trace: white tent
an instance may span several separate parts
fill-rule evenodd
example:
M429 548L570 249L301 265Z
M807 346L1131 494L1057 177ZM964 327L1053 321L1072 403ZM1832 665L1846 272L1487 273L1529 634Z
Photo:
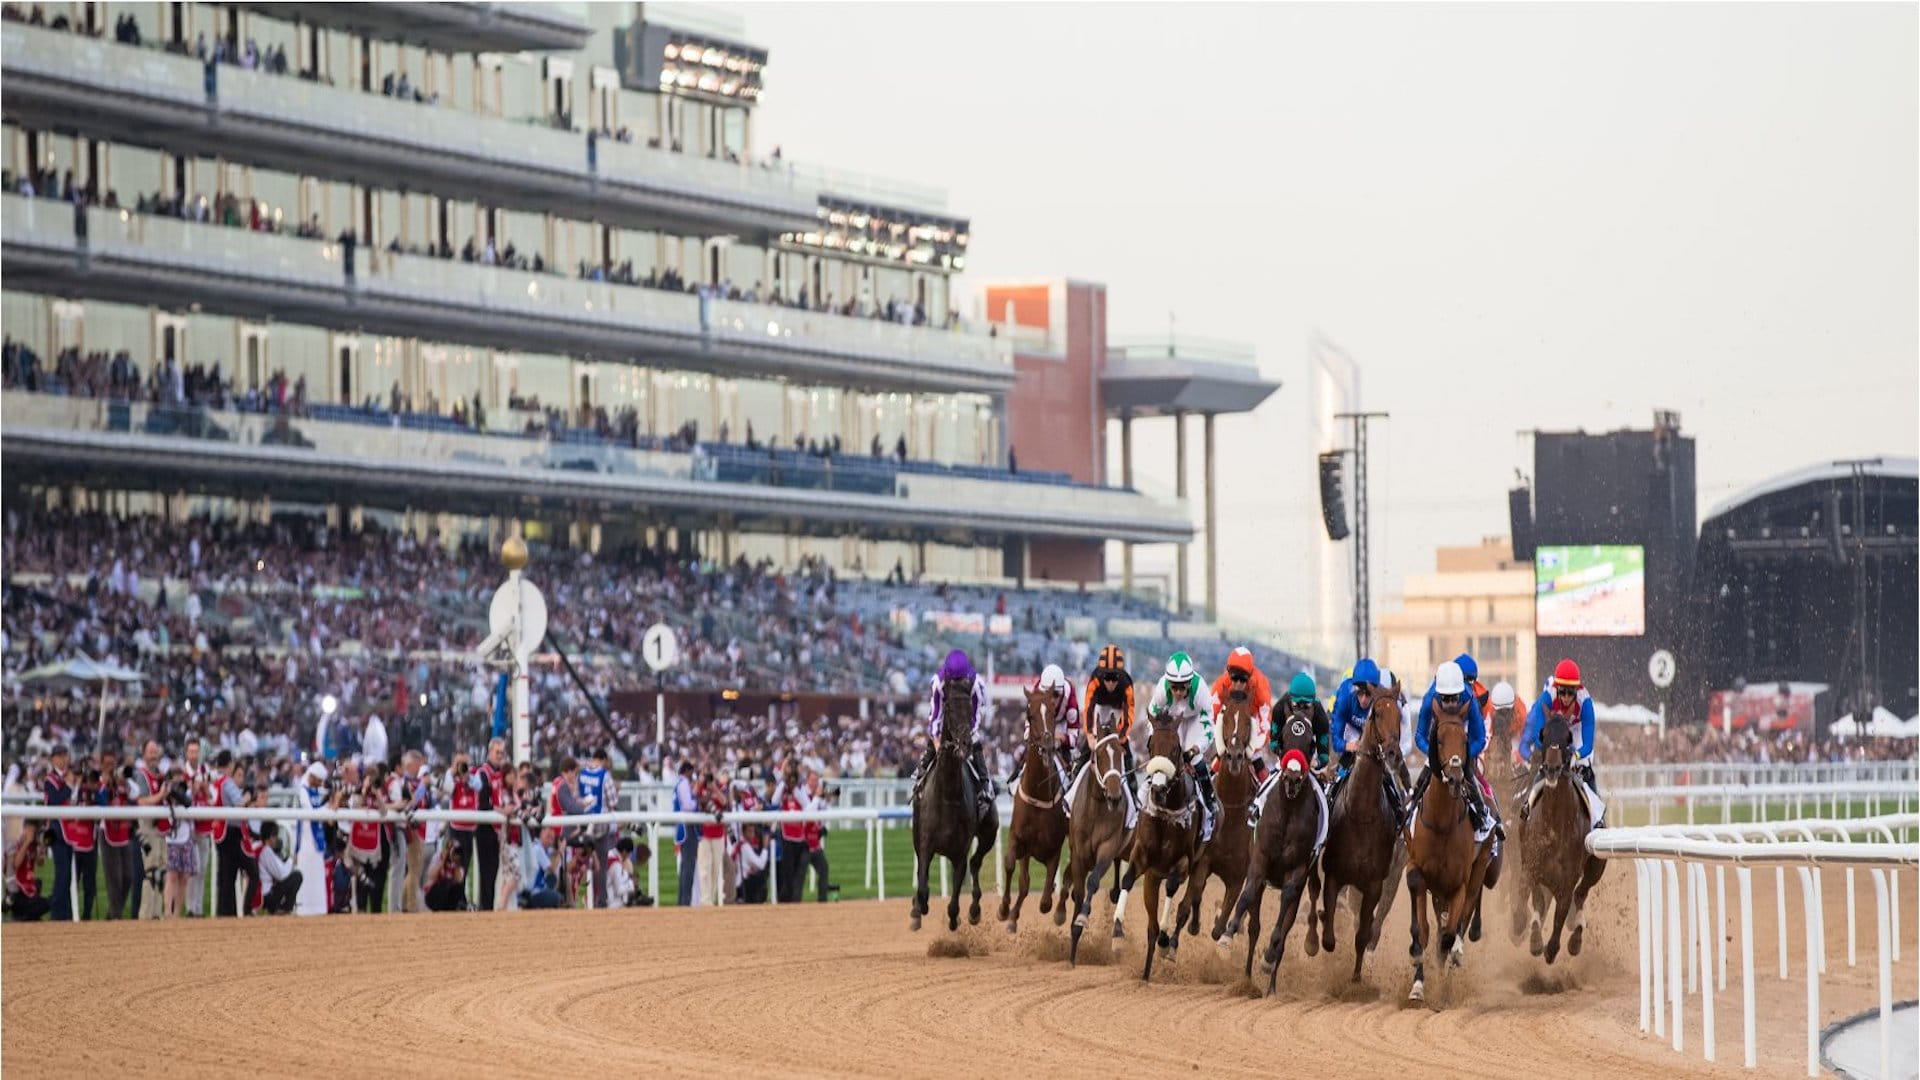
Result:
M1853 737L1859 733L1859 726L1852 714L1847 714L1832 724L1828 730L1831 735L1839 737Z
M99 692L99 718L97 722L95 744L97 748L103 736L107 701L107 688L110 683L136 684L145 680L142 674L111 661L97 661L83 655L79 658L42 665L19 675L19 682L23 687L36 686L51 689L65 689L97 687Z
M1883 737L1902 738L1913 737L1920 732L1920 724L1912 720L1903 720L1882 705L1875 708L1873 717L1866 729L1868 734Z

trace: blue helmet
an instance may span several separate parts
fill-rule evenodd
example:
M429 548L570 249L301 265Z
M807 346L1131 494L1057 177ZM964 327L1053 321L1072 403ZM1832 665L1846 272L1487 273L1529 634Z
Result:
M1477 680L1477 664L1470 654L1463 652L1453 661L1458 664L1466 682L1471 683Z
M1354 666L1351 677L1352 683L1364 683L1370 685L1377 685L1381 682L1380 670L1376 662L1370 658L1362 658Z

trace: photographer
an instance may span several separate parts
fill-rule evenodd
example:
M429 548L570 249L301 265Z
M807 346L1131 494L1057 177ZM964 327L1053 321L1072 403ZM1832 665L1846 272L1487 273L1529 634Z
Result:
M437 912L469 910L465 890L466 865L469 858L469 848L465 834L449 831L438 855L429 872L429 883L425 893L425 902L428 910Z
M187 915L186 900L190 881L197 875L198 853L193 822L187 819L170 817L166 823L166 875L164 889L164 917L172 918ZM184 769L176 765L167 775L163 788L165 805L174 810L189 808L195 803L190 782Z
M722 905L729 899L725 893L725 867L727 852L726 826L717 819L700 824L699 854L697 858L697 905ZM730 786L709 770L703 774L701 783L695 792L700 812L718 815L728 812L732 807Z
M95 892L94 821L60 820L57 828L50 830L50 851L54 865L54 883L50 899L52 920L57 922L84 919L92 906ZM42 782L42 791L46 806L82 805L92 802L91 791L75 781L82 778L71 762L66 746L55 746L50 755L50 767ZM77 874L82 901L78 911L73 908Z
M478 797L477 810L508 810L506 790L508 764L505 739L496 738L489 741L486 760L475 772L469 781ZM478 910L495 910L502 844L502 825L484 824L474 830L478 868Z
M136 891L139 895L139 917L143 919L161 918L164 905L164 877L167 865L166 834L168 823L163 819L142 819L135 827L135 834L139 844L143 879ZM142 759L135 768L130 781L134 804L140 806L159 806L166 802L164 775L161 770L162 749L158 741L150 740L144 744Z
M100 856L106 882L108 919L138 918L142 899L142 875L140 853L133 840L135 822L126 820L102 821ZM110 753L102 753L103 782L96 795L96 805L121 807L133 805L135 769L130 765L118 765L116 757Z
M423 911L422 884L430 853L427 825L402 823L393 826L403 867L399 903L401 911L412 912ZM432 808L433 795L422 753L416 749L403 753L402 762L389 787L389 805L409 813Z
M15 849L10 853L11 861L6 886L10 907L15 921L37 921L46 916L51 906L48 900L40 896L36 870L41 847L39 822L25 822Z
M354 821L347 826L348 840L342 855L352 874L355 911L377 913L383 912L389 861L384 825L373 821ZM378 811L386 808L384 766L375 763L369 767L365 776L347 797L347 808Z
M807 847L806 868L814 872L817 902L826 902L831 892L837 891L837 887L830 885L828 861L824 848L825 823L817 821L806 822L806 841ZM809 778L809 787L813 800L812 810L828 809L835 792L826 788L819 773L812 773ZM795 900L799 899L803 892L797 879L795 885Z
M450 809L457 811L479 810L479 793L475 785L469 757L465 751L456 752L441 782L441 801ZM470 860L476 845L477 825L470 821L448 822L440 854L444 857L448 844L458 840Z
M736 858L739 869L739 894L741 902L747 904L765 904L768 898L768 869L771 859L764 827L759 825L747 825L744 830L744 836L737 848Z
M808 823L803 821L788 821L780 823L776 883L779 903L791 903L799 901L808 857ZM802 785L798 761L789 756L781 770L783 779L774 794L774 802L778 810L792 812L812 811L814 804L810 788Z
M215 912L218 917L236 917L244 903L239 897L251 898L258 883L258 869L254 858L244 850L243 840L254 824L243 819L225 820L214 821L213 839L218 856L218 871L216 882ZM222 748L213 758L210 791L213 802L220 807L239 808L253 805L253 800L232 777L234 763L232 751ZM245 893L237 893L238 880L243 876L247 879Z
M260 848L256 857L264 892L259 909L266 914L288 914L294 910L303 877L278 851L279 825L270 819L262 824L259 836Z

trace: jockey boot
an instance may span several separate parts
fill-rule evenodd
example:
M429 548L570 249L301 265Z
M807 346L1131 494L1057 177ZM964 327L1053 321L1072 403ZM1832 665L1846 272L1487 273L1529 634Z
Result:
M1025 748L1024 744L1016 750L1014 767L1007 779L1006 784L1007 790L1016 790L1025 762Z
M1191 764L1192 772L1210 824L1219 820L1219 807L1210 772L1207 767L1203 756L1196 755ZM1206 831L1211 834L1210 826Z
M1591 763L1582 763L1575 769L1595 798L1598 798L1598 792L1596 776ZM1593 828L1604 828L1606 825L1603 813L1599 821L1594 823Z
M924 780L928 773L937 753L937 746L930 740L925 749L922 757L912 774L914 795L917 795Z
M976 779L978 786L978 800L984 814L984 808L991 805L996 795L995 788L985 765L982 745L976 742L969 748L968 763Z
M1410 816L1416 811L1422 798L1432 774L1430 767L1424 765L1418 778L1414 782L1405 807L1405 815Z

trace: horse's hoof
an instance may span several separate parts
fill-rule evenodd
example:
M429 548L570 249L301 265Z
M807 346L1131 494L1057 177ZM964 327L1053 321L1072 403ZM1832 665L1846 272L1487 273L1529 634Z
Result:
M1052 909L1052 901L1050 897L1043 896L1039 903L1039 913L1046 916Z
M1539 927L1536 923L1531 932L1529 944L1530 955L1537 957L1543 954L1544 943Z
M1156 944L1163 950L1169 947L1171 939L1167 931L1162 930L1157 932L1156 939Z
M979 925L982 913L980 907L976 905L969 909L968 920L970 925Z
M1311 957L1317 955L1320 949L1320 945L1316 935L1309 932L1304 943L1306 954Z
M1072 923L1076 941L1080 932L1084 930L1087 921L1087 917L1084 913L1075 915Z
M1410 990L1408 1000L1412 1002L1424 1002L1424 982L1421 980L1416 980L1413 984Z
M1568 940L1567 945L1567 951L1569 955L1577 957L1580 953L1582 944L1583 928L1576 928Z
M1016 935L1018 931L1017 926L1017 922L1013 921L1008 921L1006 924L1006 930L1011 935Z
M1549 942L1543 954L1544 962L1551 966L1557 959L1559 951L1559 943L1557 942Z

